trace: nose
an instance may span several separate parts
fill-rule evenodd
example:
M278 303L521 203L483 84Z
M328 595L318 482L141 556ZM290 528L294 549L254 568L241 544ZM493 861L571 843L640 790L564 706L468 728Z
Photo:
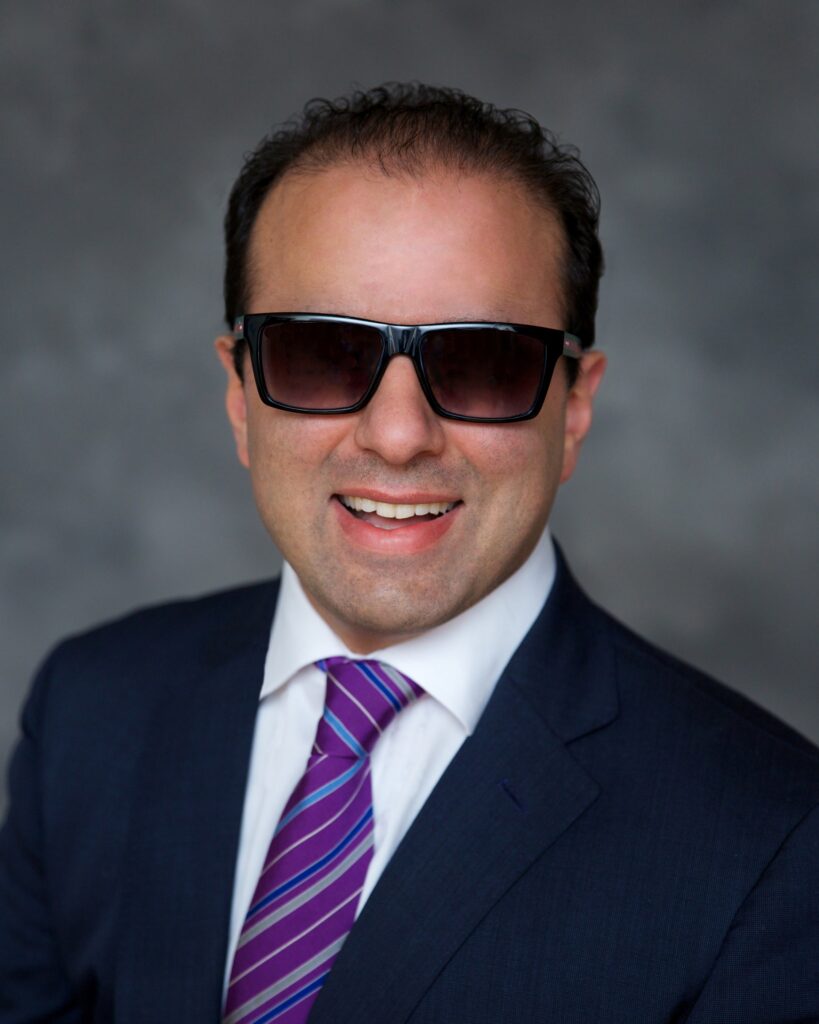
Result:
M392 357L373 397L360 413L355 433L355 439L360 448L377 453L385 462L396 465L405 464L420 454L437 455L442 452L445 441L443 421L432 410L421 388L410 358L400 355Z

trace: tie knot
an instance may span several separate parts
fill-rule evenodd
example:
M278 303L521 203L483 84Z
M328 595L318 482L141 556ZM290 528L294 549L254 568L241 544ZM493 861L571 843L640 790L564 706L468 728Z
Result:
M399 712L415 700L424 692L420 686L391 666L374 660L351 660L340 656L319 660L316 664L326 674L327 682L324 712L317 729L313 753L352 758L360 758L369 755L379 736Z

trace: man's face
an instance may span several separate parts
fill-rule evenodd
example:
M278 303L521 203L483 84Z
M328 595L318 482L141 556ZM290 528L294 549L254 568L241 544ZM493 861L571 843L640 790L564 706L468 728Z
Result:
M259 400L249 367L242 384L232 368L229 337L216 344L228 374L227 404L240 459L249 469L260 514L274 541L295 570L313 605L354 652L366 653L430 629L470 607L511 575L527 559L546 523L558 485L572 473L579 445L590 423L591 399L604 365L600 354L587 355L579 383L568 393L562 364L558 364L542 411L532 420L509 424L479 424L441 419L429 407L408 357L393 357L374 397L360 413L327 416L296 414L267 407ZM441 172L415 180L384 176L379 170L355 164L284 178L264 201L250 240L250 301L245 313L296 311L343 315L403 324L467 320L512 321L560 328L564 325L560 270L563 240L555 221L516 187L489 177ZM407 507L441 502L449 512L394 518L348 509L352 497Z

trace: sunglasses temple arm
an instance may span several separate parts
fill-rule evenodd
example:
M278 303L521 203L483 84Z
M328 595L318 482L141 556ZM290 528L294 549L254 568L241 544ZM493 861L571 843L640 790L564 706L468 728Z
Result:
M584 351L580 340L574 335L564 332L563 355L571 358L580 359Z

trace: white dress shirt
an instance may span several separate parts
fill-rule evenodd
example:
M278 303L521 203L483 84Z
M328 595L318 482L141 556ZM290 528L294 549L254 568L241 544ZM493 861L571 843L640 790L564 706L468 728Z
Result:
M555 572L555 558L548 527L529 558L513 575L474 606L445 623L417 637L367 655L390 664L421 685L428 695L403 710L383 733L370 756L374 813L374 851L356 913L360 912L394 851L461 744L473 731L506 664L537 617L551 589ZM312 607L293 569L285 562L265 664L248 777L236 867L225 978L227 984L236 944L273 832L288 799L305 768L324 705L325 677L313 662L331 656L355 657Z

